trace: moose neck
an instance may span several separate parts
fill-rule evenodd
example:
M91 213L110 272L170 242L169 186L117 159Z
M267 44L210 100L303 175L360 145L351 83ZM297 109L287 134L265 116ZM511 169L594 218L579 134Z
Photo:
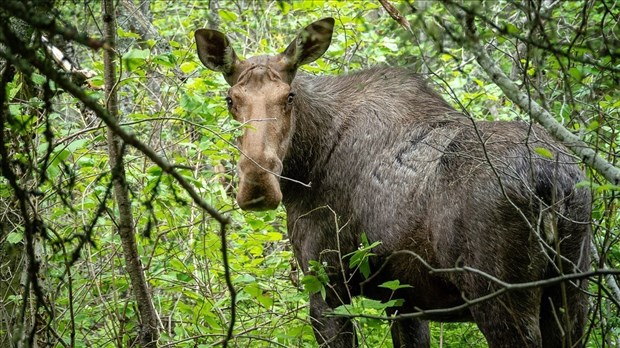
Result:
M311 184L310 188L285 179L279 180L285 204L297 198L305 201L329 182L340 187L342 180L354 180L353 176L361 174L350 167L363 164L373 152L381 151L382 147L393 146L399 137L409 139L415 130L422 136L427 128L432 129L434 124L442 124L446 122L468 122L467 118L457 112L434 91L426 85L424 79L406 69L377 67L342 76L317 77L300 74L292 81L293 91L296 95L293 106L293 135L287 154L284 159L282 176Z
M308 184L313 188L319 185L326 165L329 161L329 155L337 143L337 134L344 117L338 107L338 96L325 88L328 84L324 81L330 77L316 77L299 73L293 82L293 89L296 94L293 111L294 115L294 130L290 147L283 163L283 176ZM291 192L301 193L309 188L294 182L281 178L280 183L284 196ZM285 203L288 197L284 197Z

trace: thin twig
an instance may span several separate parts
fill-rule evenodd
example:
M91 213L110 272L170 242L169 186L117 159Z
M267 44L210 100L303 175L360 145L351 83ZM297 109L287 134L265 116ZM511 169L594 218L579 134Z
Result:
M459 312L473 306L490 300L508 292L512 291L546 287L570 281L584 279L600 275L620 275L620 269L597 269L592 271L561 275L556 277L531 282L517 283L508 283L496 277L481 270L467 266L463 267L447 268L434 268L428 263L418 254L408 250L400 250L390 255L379 269L364 282L361 283L360 286L377 276L392 257L404 254L410 255L417 259L420 263L429 270L429 274L466 272L477 274L498 285L500 289L483 296L473 299L469 299L463 298L464 303L460 305L447 308L424 310L420 309L416 312L412 313L401 314L397 316L360 315L338 314L330 314L333 316L346 317L351 318L356 317L386 320L399 320L415 318L424 319Z

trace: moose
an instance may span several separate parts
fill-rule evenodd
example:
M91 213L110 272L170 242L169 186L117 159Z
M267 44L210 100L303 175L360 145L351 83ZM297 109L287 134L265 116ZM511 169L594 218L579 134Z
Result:
M575 158L540 127L524 121L477 121L451 107L422 77L405 68L375 67L341 76L314 76L296 71L324 55L331 42L335 19L325 18L308 25L280 54L239 59L225 33L202 28L195 32L198 56L206 68L221 73L231 87L225 99L231 116L246 126L238 141L240 156L236 164L239 178L236 200L240 209L255 211L275 209L282 202L286 210L288 234L296 259L304 272L312 274L313 260L322 265L329 278L325 294L310 294L310 316L316 340L322 347L350 347L359 345L352 318L332 314L333 309L360 295L376 300L403 299L402 304L388 308L394 347L430 347L429 321L475 322L491 347L572 347L585 345L583 334L588 312L587 279L561 277L589 270L591 200L589 191L576 184L585 178ZM372 274L366 278L346 257L360 248L363 234L369 243L377 242L368 261ZM395 279L403 286L394 291L380 285Z

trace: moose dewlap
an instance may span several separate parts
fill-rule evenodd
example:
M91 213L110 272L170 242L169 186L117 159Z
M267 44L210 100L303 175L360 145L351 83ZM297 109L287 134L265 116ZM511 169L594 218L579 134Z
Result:
M324 347L350 347L357 344L351 319L328 315L332 309L351 301L350 296L361 295L379 300L403 299L405 303L386 312L406 316L392 325L394 347L422 347L430 345L427 320L476 322L491 347L567 347L583 345L582 336L588 309L585 280L556 282L548 286L512 289L483 301L478 299L505 288L497 279L510 284L539 281L589 269L590 217L590 192L575 187L585 176L565 148L551 139L542 128L523 122L476 122L454 110L419 76L403 68L377 67L342 76L320 77L297 73L298 68L319 58L329 47L335 21L329 17L306 26L282 53L240 60L225 34L204 28L195 32L199 58L207 68L220 72L231 86L226 99L232 117L248 126L239 140L240 151L237 202L243 210L275 209L282 201L288 214L288 232L297 260L306 273L312 260L324 265L330 280L325 299L318 293L310 296L310 310L316 339ZM371 273L367 279L340 257L358 249L363 232L370 242L380 241L369 261ZM377 286L394 279L411 286L393 291ZM435 272L431 270L452 268L452 272ZM423 311L423 316L405 317Z

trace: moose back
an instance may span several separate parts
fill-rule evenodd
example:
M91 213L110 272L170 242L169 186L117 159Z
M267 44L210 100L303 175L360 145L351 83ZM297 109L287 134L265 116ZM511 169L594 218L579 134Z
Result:
M330 44L335 20L327 18L308 25L282 53L240 60L224 33L200 28L195 34L199 58L207 68L221 72L230 86L226 100L232 117L248 126L240 138L238 205L245 210L275 209L282 201L287 211L289 236L296 257L304 272L310 272L310 260L323 265L329 276L326 296L310 295L310 313L316 339L322 346L349 347L358 344L351 319L327 314L358 294L383 301L399 297L405 302L386 313L404 315L391 326L394 347L422 347L431 345L427 320L450 321L475 321L491 347L553 347L583 345L582 336L587 314L586 281L560 282L549 286L512 289L483 301L476 300L505 288L497 279L510 284L531 282L584 271L589 267L590 197L586 190L575 188L584 175L565 148L555 142L540 128L524 122L476 122L456 111L419 76L403 68L377 67L343 76L319 77L297 73L298 68L321 57ZM363 233L370 242L379 242L370 261L371 275L367 280L342 257L358 249ZM409 285L394 292L378 286L391 279Z

